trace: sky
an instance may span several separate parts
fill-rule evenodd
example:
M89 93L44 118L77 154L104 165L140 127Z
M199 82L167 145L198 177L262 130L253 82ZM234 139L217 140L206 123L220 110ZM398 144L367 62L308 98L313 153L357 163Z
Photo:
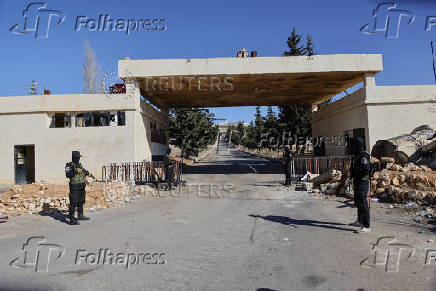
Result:
M376 76L377 85L431 85L435 83L434 79L430 41L436 41L436 0L398 0L393 11L403 10L405 15L399 21L398 38L387 38L384 31L375 32L372 26L368 33L362 33L361 28L366 24L373 23L373 10L384 1L368 0L316 0L310 1L278 0L269 2L253 0L249 1L166 1L160 0L134 1L130 0L116 1L64 0L38 1L46 4L45 10L55 10L51 20L46 38L36 38L31 25L23 29L23 10L33 1L9 0L0 0L0 29L1 45L0 96L20 96L29 94L31 81L37 79L39 94L45 88L51 90L52 94L77 94L83 92L82 66L83 60L83 43L86 38L93 48L106 76L117 72L117 61L126 57L134 59L177 58L234 57L239 49L256 50L260 56L281 56L286 49L286 40L294 26L299 33L312 36L317 54L353 54L378 53L383 54L384 71ZM81 26L79 31L75 30L77 19L98 19L100 15L108 15L113 19L162 19L166 29L154 31L132 31L128 35L123 31L92 31ZM211 108L217 117L233 122L239 121L250 122L255 112L255 107ZM435 16L435 25L426 31L427 16ZM387 13L380 13L379 19L386 19ZM18 28L10 30L15 24L22 24ZM409 18L414 17L413 23L408 24ZM48 19L41 16L40 23ZM55 25L63 17L63 23Z

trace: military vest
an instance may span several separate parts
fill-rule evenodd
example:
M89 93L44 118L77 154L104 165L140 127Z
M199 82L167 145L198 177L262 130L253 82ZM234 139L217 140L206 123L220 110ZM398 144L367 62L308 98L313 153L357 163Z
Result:
M71 184L85 184L86 182L85 174L83 170L83 168L81 173L78 173L71 178L70 181ZM75 168L78 169L80 168Z

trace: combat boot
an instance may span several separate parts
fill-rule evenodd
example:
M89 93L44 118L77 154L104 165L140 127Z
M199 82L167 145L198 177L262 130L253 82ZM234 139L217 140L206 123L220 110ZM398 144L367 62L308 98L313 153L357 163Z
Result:
M90 218L83 215L83 204L79 206L78 207L78 220L90 220Z
M69 225L79 225L79 222L78 221L74 216L70 215L69 218Z
M78 216L78 220L90 220L90 218L83 215L84 214L79 214Z

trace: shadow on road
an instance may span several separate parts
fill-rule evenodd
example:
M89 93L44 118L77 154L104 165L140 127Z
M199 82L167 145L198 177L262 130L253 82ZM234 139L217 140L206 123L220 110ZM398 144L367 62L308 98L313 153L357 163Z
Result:
M38 214L42 216L47 216L53 218L53 219L66 224L69 224L69 221L66 219L68 216L69 215L61 212L56 212L52 213L44 211L38 212L40 213Z
M353 208L355 207L353 200L351 199L352 200L341 201L337 201L344 204L342 205L337 206L337 208L342 208L349 207ZM349 203L352 202L353 202L353 203Z
M296 227L294 228L298 228L298 226L310 226L323 228L330 229L334 229L353 232L357 229L352 229L340 227L338 226L345 226L345 224L339 223L322 221L310 220L299 220L284 216L272 216L274 215L263 216L251 214L248 216L255 218L260 218L264 220L279 223L285 225L290 225Z

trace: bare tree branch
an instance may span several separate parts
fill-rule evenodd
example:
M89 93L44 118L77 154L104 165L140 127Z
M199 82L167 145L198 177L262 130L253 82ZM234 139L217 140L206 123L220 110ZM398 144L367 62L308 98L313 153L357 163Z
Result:
M96 56L94 51L87 40L85 40L83 45L84 57L84 61L82 65L82 74L84 81L84 93L91 94L100 94L105 93L104 87L101 67L97 60Z

